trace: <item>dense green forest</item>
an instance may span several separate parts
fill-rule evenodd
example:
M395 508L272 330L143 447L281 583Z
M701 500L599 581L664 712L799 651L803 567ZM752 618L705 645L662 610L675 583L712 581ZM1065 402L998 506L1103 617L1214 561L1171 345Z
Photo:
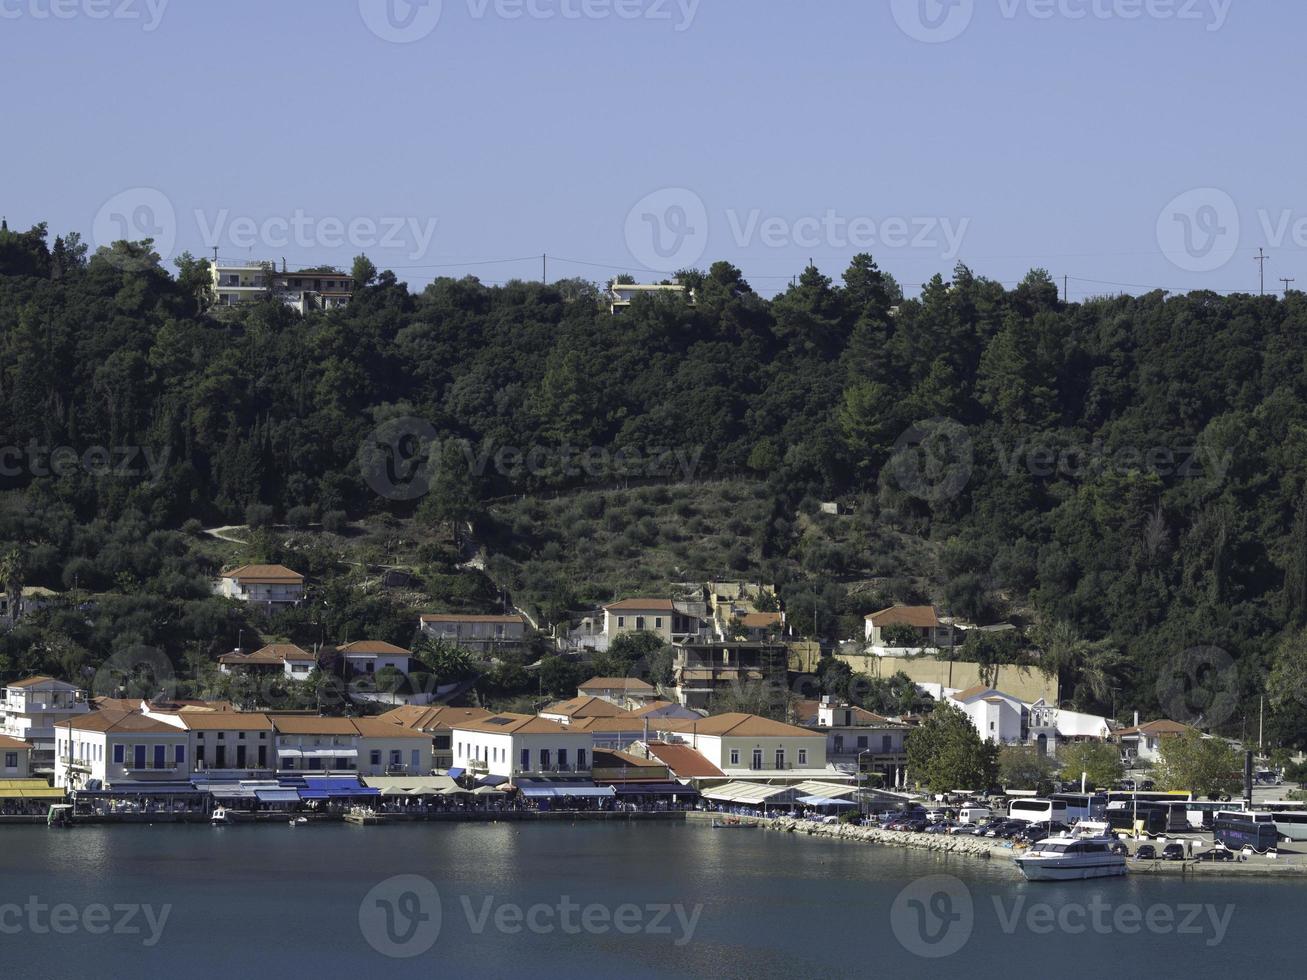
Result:
M1307 315L1304 297L1154 293L1067 304L1041 269L1010 290L961 266L908 298L868 255L855 258L839 282L808 267L784 293L764 299L726 262L678 275L695 297L648 297L614 317L600 288L583 280L487 286L471 278L437 280L419 293L359 262L360 286L348 309L303 317L271 299L236 310L206 310L207 264L183 256L174 275L143 242L89 252L74 234L52 241L44 226L0 234L0 544L6 584L108 593L94 617L72 611L0 637L0 672L92 665L129 639L201 659L233 644L237 623L226 606L206 597L215 559L194 545L200 525L395 520L473 529L522 561L567 531L498 524L492 501L612 487L741 481L753 486L747 518L711 532L739 540L726 571L777 580L795 622L817 621L827 641L850 637L862 613L893 599L928 600L979 621L1020 618L1076 705L1110 712L1177 713L1170 675L1193 648L1209 648L1197 686L1229 695L1198 718L1234 734L1255 725L1258 697L1268 694L1268 731L1288 742L1303 736L1307 605ZM439 445L426 493L377 492L377 467L412 465L378 458L377 435L422 419ZM408 641L412 622L394 609L363 607L344 590L287 635L336 629L346 622ZM565 581L550 608L556 617L608 595ZM817 500L841 500L850 514L840 533L818 534ZM620 515L589 514L595 532L630 535ZM292 555L329 580L330 556ZM283 558L269 535L262 558ZM595 466L570 465L586 449Z

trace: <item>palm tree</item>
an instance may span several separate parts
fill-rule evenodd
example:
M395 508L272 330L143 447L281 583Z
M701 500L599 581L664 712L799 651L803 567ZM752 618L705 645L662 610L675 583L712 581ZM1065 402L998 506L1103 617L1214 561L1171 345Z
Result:
M16 546L0 557L0 584L3 588L6 596L10 622L15 625L19 617L22 591L23 586L22 581L25 572L22 553Z

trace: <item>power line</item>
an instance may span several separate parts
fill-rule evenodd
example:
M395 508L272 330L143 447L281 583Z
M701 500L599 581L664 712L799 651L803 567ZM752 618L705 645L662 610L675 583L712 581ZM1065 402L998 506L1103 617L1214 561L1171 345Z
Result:
M1265 296L1265 286L1264 282L1265 264L1269 259L1269 256L1266 256L1263 248L1259 247L1258 252L1258 256L1253 259L1259 263L1260 279L1259 295Z

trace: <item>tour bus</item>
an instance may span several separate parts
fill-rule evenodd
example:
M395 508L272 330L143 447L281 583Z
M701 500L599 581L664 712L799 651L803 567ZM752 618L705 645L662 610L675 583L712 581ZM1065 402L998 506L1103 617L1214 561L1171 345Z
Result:
M1277 848L1280 835L1276 828L1272 814L1223 810L1216 813L1213 822L1213 833L1216 841L1231 850L1241 850L1248 846L1257 853L1264 853Z
M1068 823L1068 809L1066 801L1054 799L1030 798L1017 798L1010 801L1008 813L1009 819L1032 823L1054 821Z
M1244 811L1244 802L1238 800L1225 802L1210 800L1199 801L1194 800L1183 804L1189 828L1200 830L1210 830L1216 813L1222 811Z
M1102 792L1092 793L1065 792L1052 794L1051 799L1056 802L1061 801L1066 804L1068 821L1072 823L1080 821L1099 821L1103 819L1108 801L1108 795Z
M1280 835L1288 840L1298 842L1307 841L1307 805L1300 801L1267 801L1258 804L1259 811L1270 814Z
M1192 800L1192 794L1187 791L1132 791L1112 790L1107 793L1108 803L1123 802L1127 805L1137 801L1141 803L1148 802L1182 802Z

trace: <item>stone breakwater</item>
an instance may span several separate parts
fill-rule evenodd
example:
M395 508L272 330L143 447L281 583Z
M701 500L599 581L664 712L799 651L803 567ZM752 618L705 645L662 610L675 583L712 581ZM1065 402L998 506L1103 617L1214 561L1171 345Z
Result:
M777 818L763 822L769 831L800 833L836 839L858 841L990 859L995 857L1010 858L1015 853L1012 847L1004 843L996 843L991 839L966 836L890 831L875 827L867 827L850 824L823 824L790 818Z

